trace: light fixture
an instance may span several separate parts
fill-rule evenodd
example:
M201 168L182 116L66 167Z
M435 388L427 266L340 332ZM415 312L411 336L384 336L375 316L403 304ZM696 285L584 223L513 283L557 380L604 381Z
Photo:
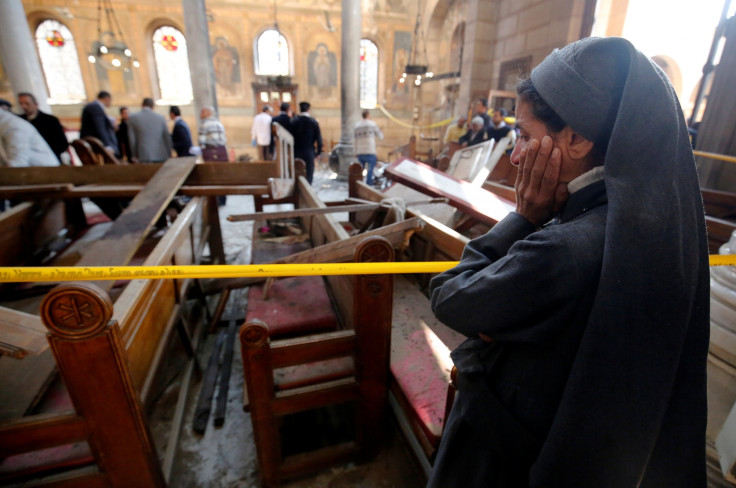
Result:
M426 44L423 33L421 30L421 24L422 0L419 0L419 7L417 11L417 15L411 52L409 58L407 65L405 67L399 82L404 84L404 80L408 78L407 75L415 75L414 85L421 86L424 76L425 80L433 77L433 72L429 71L426 50ZM422 58L425 63L420 63Z
M131 66L134 68L139 68L140 64L138 60L134 58L131 49L127 46L118 21L112 6L112 0L98 0L97 35L97 39L94 43L92 52L88 55L88 61L93 64L97 63L109 70L117 70L130 71ZM106 29L103 31L103 8L104 10L104 21Z

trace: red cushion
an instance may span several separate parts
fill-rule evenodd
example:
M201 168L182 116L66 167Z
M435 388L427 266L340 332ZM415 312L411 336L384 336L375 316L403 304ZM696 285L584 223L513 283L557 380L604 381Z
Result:
M334 312L322 278L318 276L304 276L275 280L270 288L268 300L263 299L263 285L251 287L248 299L246 321L259 319L268 325L270 337L280 337L309 334L337 330L338 322Z
M438 444L442 432L450 374L453 365L449 353L464 340L464 336L448 328L436 320L430 308L429 300L418 290L405 279L397 277L394 282L394 300L392 326L392 346L390 364L392 374L412 408L412 412L406 412L418 419L426 435L434 445Z

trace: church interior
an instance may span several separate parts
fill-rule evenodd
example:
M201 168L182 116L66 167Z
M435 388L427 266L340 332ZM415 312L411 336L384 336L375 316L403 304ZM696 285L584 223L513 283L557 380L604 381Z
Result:
M672 82L689 126L705 206L711 254L736 254L736 3L716 1L697 15L684 8L662 21L694 51L655 32L656 18L641 19L644 0L164 0L1 0L0 5L0 96L20 115L18 93L34 93L41 111L57 116L70 142L81 139L82 111L104 91L112 100L104 110L112 125L120 124L122 107L135 114L147 98L172 130L170 106L178 106L196 144L201 110L211 107L227 138L227 164L200 157L169 158L163 165L128 163L101 146L71 144L60 167L5 168L0 165L0 267L6 270L0 289L0 486L303 487L419 487L426 483L455 391L449 354L463 338L433 318L426 296L431 274L270 277L207 276L73 281L58 274L94 267L209 265L457 261L467 241L484 233L514 208L515 168L492 141L467 148L445 136L460 119L506 110L505 122L514 127L515 85L553 50L588 36L623 36L640 46ZM706 447L709 487L733 487L736 481L736 281L733 266L711 267L711 347L708 359L709 416ZM287 129L273 125L273 156L265 161L252 133L254 118L268 106L275 117L284 103L295 116L305 100L321 131L323 153L316 156L312 182ZM370 185L352 151L353 128L366 109L384 136L376 142L377 167ZM44 266L56 273L23 276L21 266ZM693 28L695 17L711 21Z

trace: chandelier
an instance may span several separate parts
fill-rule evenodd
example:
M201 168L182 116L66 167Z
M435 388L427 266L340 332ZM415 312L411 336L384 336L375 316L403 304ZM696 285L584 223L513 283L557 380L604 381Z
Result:
M98 0L97 35L97 40L93 43L93 48L88 57L88 61L93 64L98 63L107 69L114 70L130 71L131 67L136 68L140 67L139 61L133 57L132 52L126 43L119 24L112 6L111 0ZM103 30L103 22L105 25L105 30Z
M426 42L424 38L424 34L421 28L421 23L422 1L419 0L417 15L414 32L412 47L408 62L398 82L404 84L410 76L414 78L414 84L419 87L422 83L422 80L430 79L435 75L428 69L428 60L426 50ZM420 63L420 59L424 59L424 63Z

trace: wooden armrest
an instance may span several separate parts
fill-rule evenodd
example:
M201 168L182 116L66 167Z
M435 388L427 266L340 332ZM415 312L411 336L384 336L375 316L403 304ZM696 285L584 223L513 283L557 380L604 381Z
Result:
M47 331L39 316L34 315L3 307L0 307L0 350L0 354L20 359L30 354L38 355L49 347L46 337Z

